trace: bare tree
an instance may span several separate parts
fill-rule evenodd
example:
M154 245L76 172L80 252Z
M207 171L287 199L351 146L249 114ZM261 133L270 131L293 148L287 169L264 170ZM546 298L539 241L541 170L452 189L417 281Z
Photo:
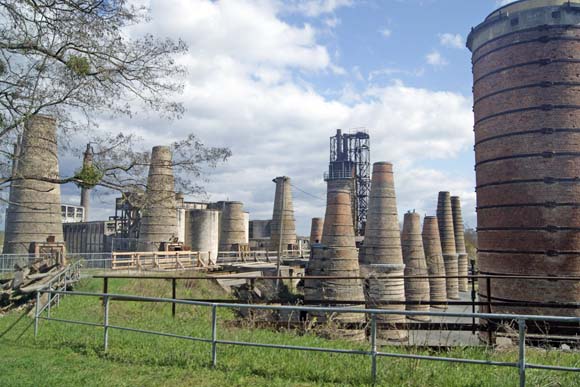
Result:
M0 0L0 112L1 124L0 137L19 126L27 117L38 113L49 114L57 118L61 128L79 127L79 119L74 120L71 112L82 113L86 124L91 124L92 113L104 111L132 115L135 100L144 103L148 108L171 117L180 116L184 107L168 98L183 88L180 82L185 69L175 64L175 55L185 53L187 48L184 42L158 38L148 35L138 38L132 38L127 35L127 28L146 21L148 13L145 8L135 6L124 0Z
M128 32L130 28L148 21L149 10L128 0L0 0L0 159L0 189L16 178L43 178L28 176L11 176L10 161L15 157L11 149L15 137L29 117L39 114L49 115L57 119L61 138L70 138L70 133L95 128L95 117L104 113L132 117L136 105L170 118L181 118L183 106L171 98L182 90L185 68L176 64L176 56L186 53L187 47L183 41L157 38L151 35L132 37ZM127 133L98 134L89 136L95 148L95 165L89 170L79 170L72 176L55 179L55 184L72 182L91 187L98 185L123 191L137 189L144 185L144 177L149 161L149 152L136 150L138 139ZM205 147L193 134L173 144L179 189L187 193L203 191L199 180L205 167L216 167L218 162L226 160L230 154L229 149Z

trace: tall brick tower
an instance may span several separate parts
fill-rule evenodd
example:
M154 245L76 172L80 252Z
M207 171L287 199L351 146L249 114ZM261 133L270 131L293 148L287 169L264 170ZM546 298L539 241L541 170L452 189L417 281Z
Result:
M580 12L580 2L564 0L527 0L514 2L495 11L470 33L467 44L473 55L475 139L478 219L479 268L483 274L505 274L521 276L580 276ZM580 283L571 281L552 281L521 279L494 279L490 290L493 302L510 301L580 303ZM580 310L530 307L497 306L492 312L571 315L580 316ZM479 287L481 301L486 301L488 290L485 281Z

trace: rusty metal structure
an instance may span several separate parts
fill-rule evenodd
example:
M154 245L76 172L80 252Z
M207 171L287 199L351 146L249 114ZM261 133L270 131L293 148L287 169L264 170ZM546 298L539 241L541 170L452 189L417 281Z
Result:
M324 219L320 218L313 218L312 221L311 225L310 242L311 247L312 245L321 243L324 225Z
M413 301L414 304L406 304L406 310L411 311L419 311L430 312L430 292L429 281L427 277L428 273L422 238L420 215L414 212L407 212L404 217L402 237L402 246L404 265L405 263L404 275L411 278L406 278L405 283L405 297L406 301ZM417 315L408 318L420 321L430 321L430 317Z
M166 146L156 146L152 150L147 185L144 202L141 212L142 216L137 247L138 251L158 251L162 248L163 244L174 241L177 237L177 214L174 176L173 171L172 153L170 147Z
M325 175L325 180L342 179L351 179L353 223L356 235L363 235L364 233L368 210L368 201L371 183L370 146L370 136L366 130L354 130L350 133L344 133L338 128L336 135L330 138L330 156L329 171Z
M271 250L277 251L279 249L283 251L296 249L297 244L297 240L294 213L291 186L291 179L285 176L274 178L273 181L276 185L272 222L271 223L270 246Z
M337 301L343 306L348 306L341 302L347 301L364 303L363 286L359 276L360 272L352 218L350 179L336 179L328 181L327 194L327 203L322 240L322 244L315 245L312 249L312 256L306 268L306 276L352 277L348 279L304 279L304 299L306 304L315 305L336 305ZM345 313L333 314L319 313L312 316L319 322L325 325L320 327L323 335L331 337L341 337L353 340L361 340L365 339L364 322L364 315L352 313ZM349 307L361 308L365 305L355 304Z
M378 162L373 164L372 180L369 201L369 207L365 232L365 241L359 252L359 259L361 275L366 278L365 289L365 300L368 308L381 308L391 310L405 310L404 302L405 298L404 269L402 250L394 181L393 164L384 162ZM406 330L394 329L392 325L406 322L405 315L383 315L377 319L381 326L378 332L379 339L400 341L408 339ZM401 304L384 304L397 301Z
M578 276L580 272L580 145L580 81L579 77L580 47L580 2L564 0L529 0L514 3L498 9L471 31L467 44L473 55L476 172L477 190L479 268L483 274L504 274L526 276ZM561 282L556 287L551 281L528 279L494 279L490 291L492 301L559 302L580 303L580 283L576 281ZM492 312L571 315L580 316L579 309L550 309L535 307L495 306ZM487 300L487 284L483 283L479 290L481 300Z
M61 209L60 185L47 180L59 178L59 171L56 120L51 117L37 115L29 118L25 123L18 154L15 158L9 198L10 202L6 212L5 225L5 236L3 254L24 254L35 253L39 244L46 243L50 238L50 243L64 246Z
M468 277L467 279L469 262L465 241L465 232L460 197L452 196L451 199L451 203L453 218L454 231L456 250L458 257L458 276L465 276L458 279L458 288L460 292L466 292L469 290L468 283Z
M438 223L441 243L444 262L446 275L447 297L450 299L459 299L458 262L458 256L456 250L455 236L451 203L450 192L440 192L438 197L437 214Z
M433 304L431 308L446 309L447 294L445 274L445 268L441 244L437 217L433 216L426 216L424 219L422 237L428 274L430 276L429 280L430 298L431 302L437 302L441 304Z

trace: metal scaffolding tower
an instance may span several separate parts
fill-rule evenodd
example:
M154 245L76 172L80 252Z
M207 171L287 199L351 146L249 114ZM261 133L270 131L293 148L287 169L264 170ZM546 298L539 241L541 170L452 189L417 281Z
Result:
M365 129L359 129L353 130L349 133L342 133L342 130L338 129L336 135L330 138L330 156L329 171L325 175L325 180L346 179L352 179L353 217L355 231L357 235L364 235L364 230L366 222L368 209L368 200L370 192L371 180L370 145L370 137L368 133Z

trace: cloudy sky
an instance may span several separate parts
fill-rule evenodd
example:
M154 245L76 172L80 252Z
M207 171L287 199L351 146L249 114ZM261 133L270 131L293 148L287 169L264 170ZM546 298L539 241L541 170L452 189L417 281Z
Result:
M142 0L151 7L152 19L141 31L185 40L190 46L188 56L179 59L190 70L182 100L187 110L182 120L170 122L142 113L132 120L103 121L102 128L136 131L151 145L164 144L194 132L208 145L230 147L234 155L227 164L210 174L207 190L211 200L241 200L253 219L271 218L274 189L272 178L283 175L291 176L295 187L293 191L298 231L308 235L310 218L324 215L325 184L321 176L327 168L329 153L329 137L338 129L366 128L371 134L371 161L392 161L394 166L400 216L410 208L426 214L434 214L438 191L448 190L463 197L466 223L475 227L474 159L470 53L464 46L467 33L502 2L493 0ZM111 199L95 194L91 220L104 219L113 213ZM76 203L79 197L74 187L65 187L62 201Z

